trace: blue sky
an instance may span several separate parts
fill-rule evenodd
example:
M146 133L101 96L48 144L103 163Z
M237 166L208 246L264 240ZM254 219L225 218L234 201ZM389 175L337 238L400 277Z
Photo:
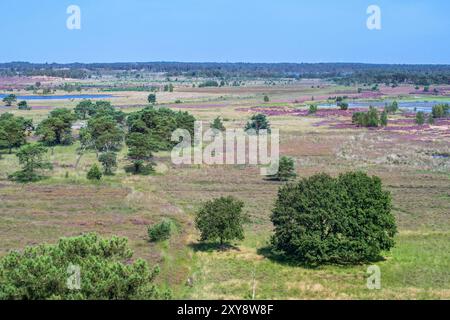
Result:
M125 0L2 0L0 4L1 18L0 62L16 61L47 62L186 61L251 62L356 62L379 63L450 63L450 0L313 0ZM70 30L66 29L67 7L73 3L81 8L81 30ZM375 4L381 8L382 30L367 30L367 6Z

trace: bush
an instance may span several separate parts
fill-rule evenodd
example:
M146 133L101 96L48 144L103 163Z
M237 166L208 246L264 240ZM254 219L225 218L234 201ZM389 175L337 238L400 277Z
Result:
M242 211L244 203L230 196L231 197L222 197L207 202L202 206L195 219L196 228L201 232L201 241L214 241L218 240L222 246L224 243L235 239L240 240L244 240L244 234L243 225L247 220L247 216Z
M166 220L156 224L148 227L148 236L150 241L153 242L157 242L167 240L170 238L172 229L172 222L168 220Z
M27 101L20 101L18 104L18 109L21 110L31 110L31 107L28 106Z
M352 123L359 125L357 126L368 127L378 127L381 123L378 113L377 109L371 106L370 105L368 112L354 112L352 116ZM387 116L386 119L387 121Z
M425 116L424 112L420 111L416 113L416 118L415 120L416 124L420 125L424 125L425 123Z
M274 175L269 177L276 179L280 181L288 181L288 180L296 177L295 167L295 163L293 159L289 157L283 156L280 158L278 172Z
M128 247L126 238L113 237L109 239L103 239L94 234L88 234L72 238L62 238L55 245L43 244L33 247L28 247L22 252L12 252L0 259L0 300L7 300L17 299L28 300L60 299L67 300L76 299L103 300L120 299L151 299L170 298L170 293L160 290L152 283L159 271L158 267L150 269L146 261L140 259L130 262L133 253ZM80 272L78 283L75 271L78 267Z
M260 130L267 130L268 134L270 131L270 123L265 114L257 114L252 116L249 122L248 121L245 127L245 131L251 130L255 130L258 135Z
M394 217L391 212L392 207L390 193L383 190L381 180L377 177L370 177L361 172L341 174L338 178L333 178L325 174L319 174L293 184L289 184L280 188L271 219L276 230L272 238L273 248L278 251L299 262L314 265L328 263L337 263L341 264L366 262L378 259L382 251L391 249L394 244L394 236L397 231Z
M338 104L337 104L341 111L342 110L348 110L349 106L349 104L345 102L338 102Z
M87 179L92 180L100 180L102 177L102 173L99 168L97 164L94 164L90 169L87 174Z
M99 162L102 163L103 168L105 176L106 175L113 175L114 171L117 167L117 154L114 152L109 151L109 152L102 153L99 157Z
M311 114L315 114L318 110L318 109L317 105L310 105L309 108L308 113Z

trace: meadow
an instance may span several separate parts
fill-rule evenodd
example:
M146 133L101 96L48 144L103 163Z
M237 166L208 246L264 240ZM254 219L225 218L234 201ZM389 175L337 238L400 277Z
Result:
M268 115L272 128L280 128L280 154L295 158L298 177L306 177L322 171L333 175L353 170L361 170L381 177L385 188L392 193L395 215L399 231L394 249L384 254L385 259L376 263L382 271L382 290L369 290L366 286L368 265L344 266L331 265L314 268L296 265L272 254L267 249L272 231L270 216L281 182L266 180L260 175L258 166L242 165L205 165L177 166L172 164L169 151L155 154L156 170L151 176L132 175L124 171L127 149L120 150L118 170L114 176L104 177L100 182L90 182L85 174L97 160L94 152L85 154L75 169L77 142L70 146L57 146L47 155L54 167L47 179L31 184L19 184L7 180L7 175L18 168L18 162L14 154L3 153L0 162L0 256L11 250L44 242L54 243L59 237L95 232L105 236L118 235L128 237L135 255L161 267L158 283L172 289L174 298L193 299L251 299L254 287L256 299L450 299L450 158L444 155L450 155L450 119L419 127L414 124L411 112L399 113L390 117L390 126L378 129L357 128L351 124L352 113L327 108L308 115L308 105L312 103L326 103L330 97L348 95L355 103L372 98L413 102L428 98L410 86L391 87L381 86L377 94L359 93L356 86L339 86L323 80L306 80L268 85L256 80L247 82L245 86L204 88L193 87L191 82L180 79L173 92L157 92L157 106L187 111L206 124L221 115L226 128L243 128L251 115L257 112ZM233 243L231 250L221 250L199 243L199 236L194 226L194 215L205 200L231 195L245 202L245 210L251 218L245 229L245 241ZM19 110L15 107L0 107L0 113L9 112L29 118L38 124L53 109L60 107L74 108L79 99L29 101L32 110ZM134 91L106 92L114 97L105 98L126 113L142 109L147 103L148 92ZM164 219L171 219L176 226L176 232L169 240L156 244L148 242L147 227ZM436 100L449 99L450 86L443 86ZM82 94L102 94L101 90L92 88ZM262 99L265 95L271 99L268 103ZM52 82L51 77L40 80Z

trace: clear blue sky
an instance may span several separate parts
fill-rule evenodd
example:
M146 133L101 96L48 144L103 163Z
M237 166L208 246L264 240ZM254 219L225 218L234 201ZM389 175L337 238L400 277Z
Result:
M171 61L266 62L357 62L380 63L441 63L450 64L450 1L445 0L279 0L49 0L0 0L1 20L0 62L19 61L42 62L96 62ZM366 28L367 7L372 4L380 5L382 12L382 31L371 31ZM66 9L71 3L81 7L81 30L67 30L66 25Z

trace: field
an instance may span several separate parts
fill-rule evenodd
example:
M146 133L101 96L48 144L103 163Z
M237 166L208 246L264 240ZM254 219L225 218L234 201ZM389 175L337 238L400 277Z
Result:
M220 114L227 128L242 128L252 114L257 112L267 114L273 128L280 128L280 153L295 158L298 176L305 177L322 171L333 175L358 169L381 177L384 185L393 195L394 211L399 229L395 249L385 254L385 260L376 263L382 271L382 290L370 290L366 288L367 265L310 268L294 265L270 254L267 248L272 231L270 216L280 183L263 179L257 166L208 165L174 166L167 151L156 154L156 172L149 176L133 176L123 170L127 163L125 147L120 153L117 174L94 183L86 179L86 171L96 160L95 153L85 154L75 170L77 142L70 146L58 146L48 155L55 168L46 180L24 185L11 182L6 177L19 166L15 155L3 153L0 162L0 256L11 250L43 242L54 242L61 237L95 231L103 236L119 235L128 237L136 256L162 267L158 282L172 289L175 298L198 299L251 299L254 287L256 299L450 299L450 157L450 119L442 119L432 125L416 126L412 112L399 113L390 118L390 126L380 129L357 128L351 124L352 110L320 109L317 114L308 115L308 104L326 102L331 97L347 95L354 102L381 99L411 101L432 99L450 101L450 86L440 86L440 95L432 98L410 86L389 87L381 86L379 92L359 91L357 87L338 86L323 80L307 80L269 85L257 80L240 87L194 88L187 80L175 85L174 92L157 92L158 106L189 112L206 124ZM221 195L232 195L242 200L251 218L246 228L246 239L225 251L201 244L193 223L195 214L202 202ZM74 108L79 100L31 100L32 111L21 111L14 107L0 107L0 113L9 112L29 118L38 124L53 109L59 107ZM92 89L83 93L108 93L115 97L106 99L126 113L141 109L146 103L148 92L131 91L107 92ZM147 226L158 222L167 217L177 224L177 232L170 240L159 244L150 244L147 239ZM12 81L2 77L0 84L3 88ZM42 83L57 81L50 78L40 79ZM22 90L17 95L31 94ZM264 94L271 99L264 103ZM29 84L37 80L30 78Z

